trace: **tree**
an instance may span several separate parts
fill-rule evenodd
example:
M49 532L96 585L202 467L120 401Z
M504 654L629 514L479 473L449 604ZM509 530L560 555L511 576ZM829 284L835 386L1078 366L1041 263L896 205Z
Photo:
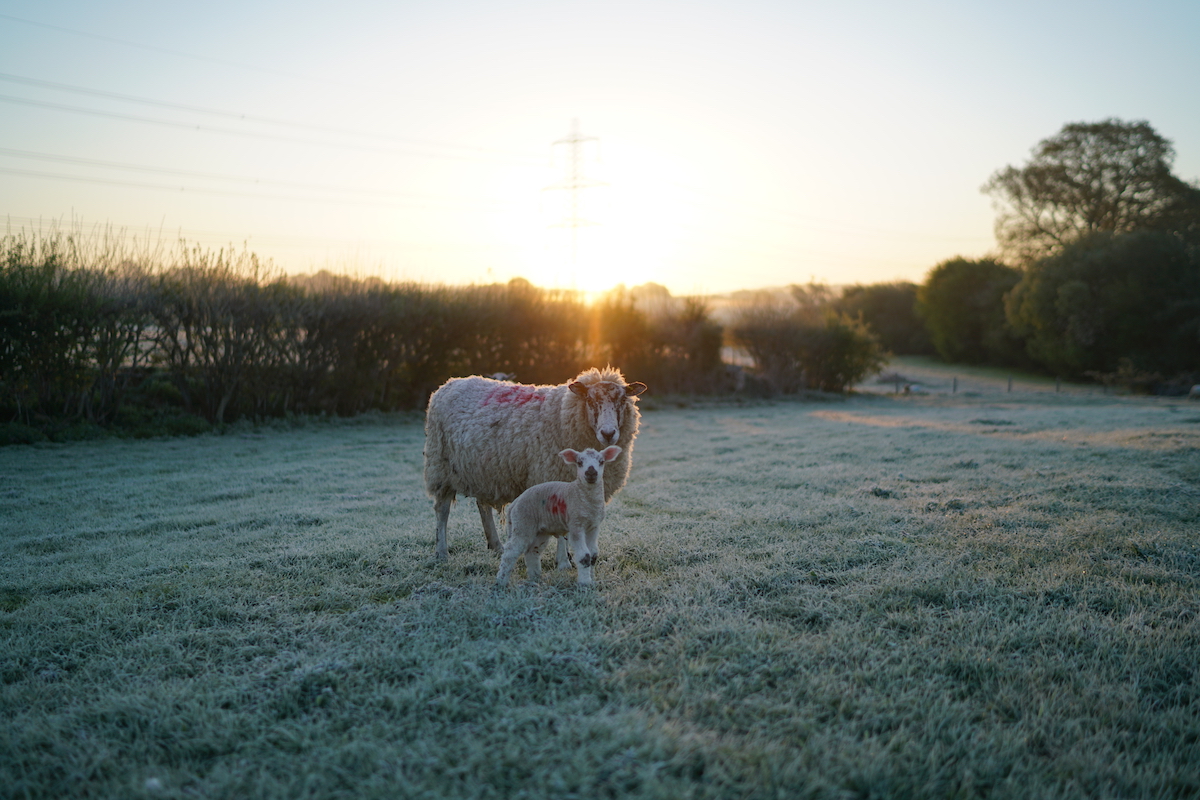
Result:
M1004 296L1020 279L1022 272L991 259L970 260L959 257L942 262L931 271L918 291L917 312L924 320L937 353L948 362L1011 364L1020 358L1022 349L1019 340L1009 327L1005 315Z
M926 355L934 352L928 331L916 311L918 288L916 284L905 281L867 285L853 285L845 288L841 296L833 304L837 310L851 317L860 317L878 337L882 346L894 354L901 355Z
M1033 264L1007 299L1008 316L1017 330L1026 337L1029 353L1036 361L1059 374L1075 377L1090 373L1112 373L1121 369L1123 360L1133 369L1169 376L1200 370L1200 248L1186 244L1177 234L1142 231L1129 234L1097 234L1067 246L1062 252Z
M1095 123L1069 123L1056 135L1043 140L1032 150L1032 158L1023 168L1008 166L992 175L981 191L993 196L998 213L995 227L996 237L1005 255L1014 263L1026 265L1088 235L1099 232L1122 233L1138 230L1166 230L1200 234L1200 190L1171 175L1174 147L1145 121L1129 122L1111 118Z

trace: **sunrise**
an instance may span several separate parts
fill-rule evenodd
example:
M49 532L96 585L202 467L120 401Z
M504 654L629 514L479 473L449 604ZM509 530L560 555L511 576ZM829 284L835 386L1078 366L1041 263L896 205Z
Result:
M282 800L1192 800L1200 796L1200 6L1198 0L853 0L345 1L4 0L0 19L0 800L211 798Z

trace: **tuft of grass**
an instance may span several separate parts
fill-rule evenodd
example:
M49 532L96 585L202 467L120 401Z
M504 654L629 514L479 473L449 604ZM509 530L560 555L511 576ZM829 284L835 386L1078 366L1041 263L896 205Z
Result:
M226 435L164 440L103 439L0 449L0 797L173 797L754 798L1193 797L1200 785L1200 441L1187 420L1156 399L1025 393L1018 398L920 395L852 398L836 404L770 403L667 408L645 414L629 485L612 501L601 534L597 590L578 591L573 573L548 568L542 582L499 590L472 501L454 507L449 561L433 560L433 513L421 479L422 425L412 416L227 429Z

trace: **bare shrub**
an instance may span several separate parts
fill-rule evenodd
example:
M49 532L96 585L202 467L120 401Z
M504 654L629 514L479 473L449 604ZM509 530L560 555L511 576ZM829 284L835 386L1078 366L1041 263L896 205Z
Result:
M792 298L762 294L741 308L736 314L730 337L752 357L759 375L778 393L793 393L810 389L833 392L841 392L879 369L885 361L884 353L875 336L860 319L837 313L830 306L833 296L826 286L811 284L807 287L793 287Z

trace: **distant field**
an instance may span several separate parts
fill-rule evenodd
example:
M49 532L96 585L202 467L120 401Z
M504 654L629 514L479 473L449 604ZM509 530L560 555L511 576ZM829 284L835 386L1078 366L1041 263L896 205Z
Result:
M1185 798L1200 795L1200 403L1049 390L1007 390L978 376L956 394L862 395L843 401L701 406L646 412L629 485L609 506L594 591L577 591L572 574L549 570L543 585L493 590L497 560L486 551L472 502L459 503L452 516L450 560L433 561L433 511L420 482L422 431L419 417L374 418L159 441L106 441L0 448L0 797L25 798L974 798Z
M1054 392L1062 394L1105 394L1105 388L1095 384L1077 384L1060 381L1041 375L1003 368L963 365L948 365L932 357L903 356L894 357L882 374L869 379L859 387L860 392L895 392L893 376L908 378L913 390L931 394L960 394L980 396L1000 393L1013 394Z

